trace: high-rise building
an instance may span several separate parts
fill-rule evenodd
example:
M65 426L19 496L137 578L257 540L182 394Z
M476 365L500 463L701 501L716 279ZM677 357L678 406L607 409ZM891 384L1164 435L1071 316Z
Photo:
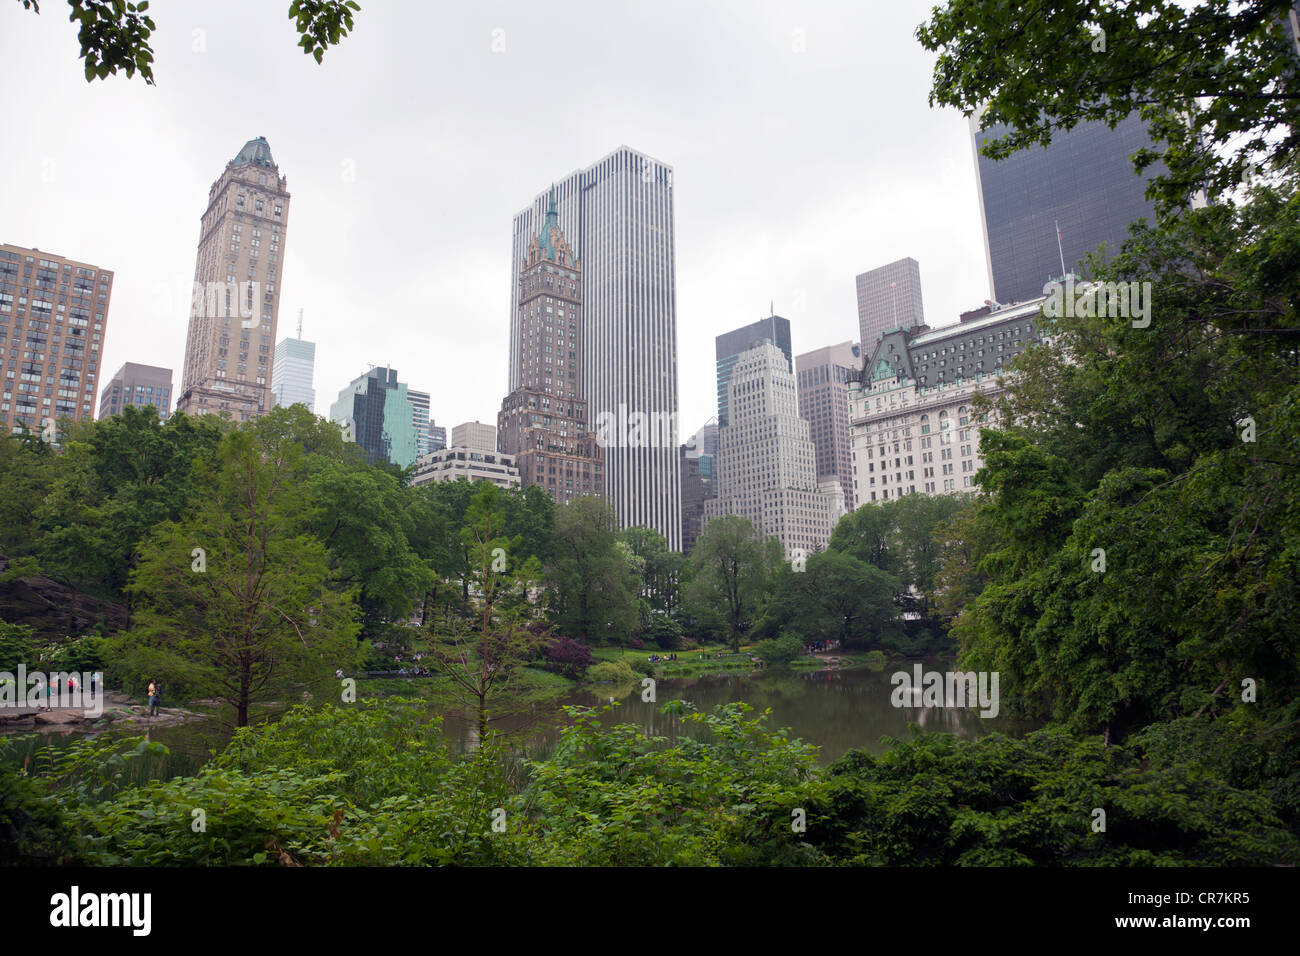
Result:
M583 389L582 267L559 225L555 197L552 191L546 217L538 234L530 242L520 268L516 293L519 336L510 357L510 378L521 383L504 400L498 417L501 451L516 458L522 484L542 487L561 503L582 495L604 495L603 452L591 427Z
M816 454L807 422L798 415L795 377L782 350L767 341L741 354L731 371L729 393L729 422L721 428L715 498L705 502L705 522L730 514L746 518L764 535L779 538L788 558L826 548L837 514L837 501L819 486L816 474Z
M690 445L682 445L680 458L681 476L683 553L689 555L702 530L704 522L705 503L714 496L712 468L713 456L698 455ZM709 466L706 471L705 462Z
M908 493L937 494L975 491L974 477L983 464L979 446L979 424L975 421L971 403L976 394L996 395L1003 363L1043 338L1037 326L1043 297L1033 301L994 310L988 306L962 314L960 322L918 335L900 329L886 334L867 359L861 382L850 387L852 490L856 504L897 498Z
M1068 131L1055 131L1048 147L1030 146L996 162L979 153L984 141L1005 136L1006 128L1000 125L980 133L978 113L970 118L992 301L1009 304L1043 297L1045 284L1077 270L1077 263L1104 243L1110 257L1119 251L1132 221L1154 217L1154 205L1144 196L1147 183L1164 168L1155 163L1140 176L1134 172L1129 156L1152 143L1141 119L1134 113L1111 130L1102 120L1083 123ZM863 338L864 352L872 344Z
M121 413L127 406L143 407L152 404L158 411L159 418L165 420L169 417L173 375L172 369L127 362L123 365L102 390L98 417L102 420Z
M433 452L447 447L447 436L445 426L437 426L434 420L430 419L428 424L429 432L429 451Z
M715 342L718 409L717 424L719 429L728 425L728 386L732 371L740 355L765 341L771 342L785 355L790 372L794 369L789 320L774 314L747 325L716 337Z
M849 388L858 381L862 367L861 349L856 343L846 342L796 356L796 371L799 415L810 424L810 434L816 450L816 472L818 480L838 479L843 493L845 509L852 511L856 505L852 490L852 465L850 439Z
M272 389L274 405L278 407L286 407L302 403L310 411L314 411L315 390L313 386L314 370L315 344L300 337L283 339L276 345L272 375Z
M455 481L462 478L470 482L487 481L504 488L519 487L520 476L513 457L501 453L452 445L420 457L411 479L412 486L433 482Z
M715 496L715 466L717 458L719 441L719 430L716 417L712 417L681 447L681 457L683 553L689 554L704 526L704 503Z
M408 389L407 397L411 407L414 427L416 434L417 456L429 454L432 449L429 442L430 410L430 393L412 390Z
M19 434L25 429L42 435L59 420L88 421L94 418L95 398L114 274L94 265L19 246L0 243L0 357L6 371L0 402L0 427Z
M356 379L340 392L338 400L330 407L330 420L343 426L348 439L358 444L364 449L367 461L373 463L387 461L405 468L417 461L416 437L406 383L398 382L396 369L376 367Z
M478 451L496 451L498 446L497 437L497 429L492 425L476 421L459 424L453 427L450 447L472 449Z
M870 352L883 333L898 328L911 330L925 325L919 264L915 259L908 257L860 274L855 278L859 319L859 339L863 352Z
M556 220L582 267L580 379L574 378L573 398L581 394L587 402L590 428L604 437L604 490L622 526L645 525L658 530L674 550L681 548L681 500L676 427L678 384L677 379L673 189L672 168L623 145L608 156L554 184ZM544 191L514 219L511 265L511 356L523 354L524 316L518 308L519 267L549 214L550 191ZM509 392L522 387L522 367L511 366ZM567 269L553 277L575 283L577 270Z
M276 337L283 254L290 200L286 178L281 176L264 136L248 141L213 184L201 225L181 390L176 409L192 414L212 413L242 421L255 418L272 408L271 373L272 350Z

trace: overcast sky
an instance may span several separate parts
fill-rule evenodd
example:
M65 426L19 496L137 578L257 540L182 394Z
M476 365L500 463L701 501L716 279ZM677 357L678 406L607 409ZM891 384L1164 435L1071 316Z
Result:
M392 365L412 388L428 391L436 422L494 421L507 385L512 217L548 184L626 144L674 167L681 431L683 440L715 410L714 336L776 311L791 320L795 354L858 337L854 275L907 255L920 261L926 316L932 326L949 324L988 295L971 148L963 116L927 106L932 60L913 37L933 0L846 2L426 2L422 0L362 0L355 31L318 64L299 50L285 0L191 0L153 5L156 88L123 76L86 84L66 3L44 0L40 16L0 0L0 47L10 118L0 156L0 240L98 264L115 272L102 378L127 361L172 367L179 391L199 224L210 186L248 138L266 135L292 197L285 249L278 337L291 336L302 308L305 338L317 342L316 411L326 414L339 389L372 365Z

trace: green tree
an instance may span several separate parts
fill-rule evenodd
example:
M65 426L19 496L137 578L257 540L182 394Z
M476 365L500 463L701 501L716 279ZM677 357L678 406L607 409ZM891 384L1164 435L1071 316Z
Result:
M208 480L196 512L183 520L162 522L148 537L128 587L143 609L128 643L137 668L163 673L185 686L216 695L234 708L236 726L248 725L251 704L292 684L314 681L356 660L357 609L354 592L331 590L325 546L301 529L309 506L303 488L289 479L297 464L292 452L278 463L267 462L250 428L227 434L220 449L220 467Z
M895 577L850 555L836 550L810 555L802 572L784 564L773 576L773 594L754 632L755 636L774 639L787 634L797 637L800 644L812 641L839 640L847 647L869 648L881 646L883 637L894 635L899 612L893 600L898 583Z
M694 619L706 619L714 614L721 614L733 651L739 651L741 638L758 618L775 572L784 561L781 546L775 538L765 539L747 519L729 515L712 520L705 527L692 552L693 577L686 600Z
M472 603L465 616L447 618L447 628L436 633L431 648L441 673L474 704L480 741L487 737L490 708L499 708L517 696L523 665L533 655L532 636L526 626L535 619L529 593L540 576L540 564L534 556L525 561L511 560L521 541L505 537L505 493L491 483L481 482L468 510L459 535L473 562L471 586Z
M557 509L555 519L555 544L552 561L545 571L551 598L552 619L562 635L578 638L590 644L626 641L637 622L637 594L639 583L630 569L627 553L620 548L614 513L606 500L584 495Z
M115 74L121 69L130 78L138 72L147 84L154 85L153 52L150 41L156 25L149 14L149 0L67 0L71 10L69 21L78 24L78 38L87 82ZM297 44L320 63L327 48L339 43L354 27L353 15L361 7L353 0L292 0L287 12L301 38ZM39 0L19 0L25 10L41 13Z
M1170 0L1118 4L1101 0L1061 0L1046 10L1026 10L995 0L949 0L916 30L922 47L937 54L930 105L952 106L969 115L982 109L981 127L1006 124L1010 131L984 145L983 152L994 159L1049 141L1053 133L1087 121L1102 120L1112 127L1137 110L1150 128L1156 147L1141 150L1133 157L1139 170L1158 162L1153 192L1163 213L1182 212L1199 189L1215 200L1231 195L1251 169L1270 163L1278 169L1293 159L1300 127L1300 100L1292 78L1300 65L1285 26L1292 4L1287 0L1207 0L1191 5Z

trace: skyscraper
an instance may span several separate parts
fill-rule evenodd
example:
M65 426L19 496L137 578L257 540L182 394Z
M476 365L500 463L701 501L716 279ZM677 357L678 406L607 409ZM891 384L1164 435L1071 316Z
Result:
M915 259L908 257L860 274L856 278L860 341L863 353L870 353L878 340L885 332L898 328L909 330L925 325L919 264Z
M603 454L589 425L588 409L583 390L582 268L558 223L558 212L553 192L542 227L529 243L519 271L516 295L520 334L518 349L510 354L510 376L521 384L504 399L498 418L501 452L515 457L523 486L538 485L562 503L580 495L604 495Z
M156 406L160 420L169 417L173 375L172 369L127 362L123 365L102 390L98 417L102 420L120 413L128 406L139 408L149 405Z
M431 449L429 439L430 413L430 393L407 389L407 399L411 407L413 424L416 434L417 455L424 455L430 453Z
M862 366L861 350L856 343L845 342L838 345L825 347L796 357L796 371L799 415L810 424L810 435L816 450L816 473L819 481L831 478L838 479L843 490L847 511L856 507L853 486L850 434L849 385L857 382Z
M429 430L429 449L430 453L447 447L447 435L445 426L437 426L434 420L430 419L428 424Z
M192 414L213 413L243 421L257 417L272 408L271 379L272 348L276 337L283 245L288 219L289 193L264 136L248 141L210 188L208 206L202 217L181 390L176 409Z
M774 314L715 338L718 408L717 425L719 429L728 425L728 385L732 370L741 354L766 341L773 343L785 356L789 372L794 370L789 320Z
M7 346L3 394L0 400L0 424L15 434L24 429L43 435L50 424L65 418L84 422L94 418L95 395L114 274L90 264L23 247L0 243L0 348Z
M476 421L461 423L452 428L451 447L471 449L477 451L491 452L496 451L498 446L497 435L497 429L492 425Z
M680 484L676 430L677 378L673 193L672 168L623 145L600 161L555 183L556 221L582 265L581 377L573 391L586 399L591 422L608 439L604 451L605 491L622 526L645 525L657 529L675 550L681 547ZM522 354L523 315L518 308L518 267L548 216L551 192L547 189L514 218L511 266L511 355ZM508 390L512 392L522 385L522 370L512 365Z
M992 300L1007 304L1027 301L1044 295L1044 284L1078 268L1077 263L1104 242L1111 257L1118 251L1133 220L1154 218L1154 206L1145 198L1146 183L1163 168L1156 164L1139 176L1133 171L1130 155L1152 143L1140 118L1134 113L1112 130L1102 121L1085 122L1068 131L1056 131L1048 147L1031 146L997 162L978 152L985 141L1006 134L1002 125L980 133L978 114L970 118ZM863 338L864 351L873 345Z
M416 438L406 384L398 381L396 369L376 367L356 379L340 392L338 400L331 406L330 419L343 426L350 439L363 447L369 463L386 461L405 467L415 464L417 457Z
M826 548L838 512L833 496L820 488L816 475L816 454L807 422L798 416L795 377L782 350L768 341L741 354L732 370L729 388L730 417L727 425L720 428L720 446L717 464L716 497L705 502L705 522L729 514L746 518L765 536L776 536L781 542L788 557Z
M272 389L274 405L278 407L286 407L301 403L309 410L314 412L315 391L313 387L315 344L300 337L283 339L276 345L272 375Z

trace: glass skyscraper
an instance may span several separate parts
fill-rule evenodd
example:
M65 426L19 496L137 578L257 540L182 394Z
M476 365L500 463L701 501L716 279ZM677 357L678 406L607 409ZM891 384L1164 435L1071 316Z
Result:
M1043 285L1067 272L1080 272L1079 261L1104 242L1109 258L1119 251L1130 223L1141 218L1154 219L1153 205L1144 197L1148 178L1159 173L1153 165L1140 178L1133 170L1130 155L1151 142L1140 118L1133 114L1112 130L1102 121L1083 123L1069 131L1054 133L1049 147L1032 146L996 163L978 152L984 140L1004 136L1006 127L997 126L980 133L976 115L971 122L992 299L1004 304L1027 301L1045 294Z
M717 425L719 429L728 426L728 387L732 371L740 355L766 341L771 342L785 355L789 372L794 372L789 320L774 314L743 327L716 337L715 342L718 410Z
M272 374L272 394L275 407L286 407L300 403L313 413L315 393L313 386L315 343L298 338L287 338L276 344Z

